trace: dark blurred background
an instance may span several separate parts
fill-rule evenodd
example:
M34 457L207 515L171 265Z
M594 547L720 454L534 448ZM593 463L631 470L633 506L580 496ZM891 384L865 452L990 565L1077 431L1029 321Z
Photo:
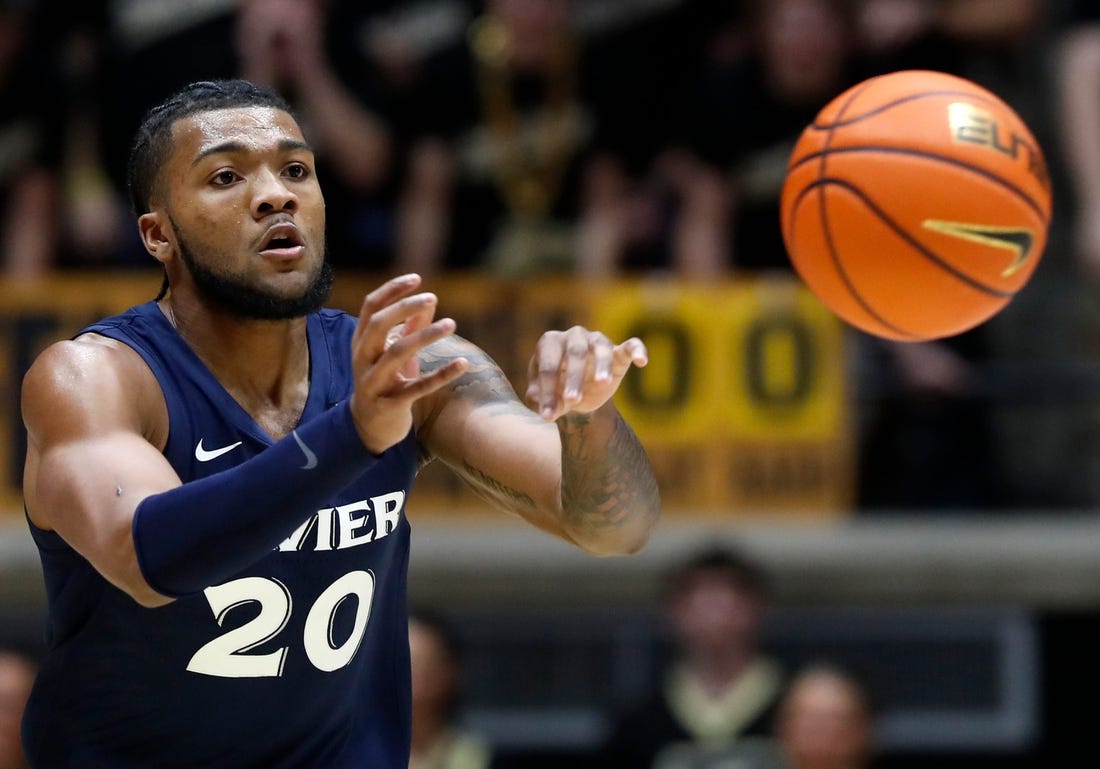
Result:
M787 760L794 769L877 767L1051 767L1093 751L1090 693L1100 682L1094 650L1100 635L1100 4L1084 0L270 0L0 0L0 644L34 657L42 652L42 580L18 500L23 450L17 395L22 374L39 349L100 315L152 297L161 277L140 243L125 199L124 170L130 139L145 110L188 81L242 76L272 85L289 98L316 150L328 208L329 257L340 275L333 305L351 307L378 280L403 270L421 271L464 333L489 350L518 381L537 331L563 323L592 322L616 337L638 332L649 342L654 364L628 381L621 403L652 452L666 505L664 520L644 554L624 561L595 561L484 509L446 477L427 471L413 505L412 601L446 621L457 671L448 719L478 738L495 767L615 766L614 739L642 742L659 727L625 718L642 703L671 690L685 641L670 618L664 579L672 567L717 544L747 555L768 577L751 646L781 670L759 754L737 724L677 738L695 752L666 752L652 767L770 767ZM788 156L803 128L830 99L866 77L903 69L935 69L969 78L1002 96L1033 130L1052 172L1055 204L1049 243L1035 277L1004 311L975 330L934 342L896 345L846 328L805 294L786 259L778 224L778 199ZM796 758L797 720L779 705L794 672L823 658L855 671L872 704L873 741L844 762ZM701 603L703 618L738 609ZM839 721L818 743L842 742Z

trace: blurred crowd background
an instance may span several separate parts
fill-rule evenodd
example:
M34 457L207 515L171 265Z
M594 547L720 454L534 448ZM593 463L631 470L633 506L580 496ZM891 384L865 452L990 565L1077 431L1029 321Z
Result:
M1005 98L1033 130L1051 168L1056 206L1049 244L1035 278L1001 315L974 331L936 343L892 344L850 332L856 463L852 517L904 524L915 518L948 525L976 517L1005 530L1038 510L1091 522L1100 503L1100 5L1092 0L196 0L0 0L0 276L9 297L62 276L149 272L151 297L160 277L141 245L126 202L125 163L132 133L148 108L188 81L242 76L277 87L292 102L317 153L329 220L329 257L341 276L418 270L430 279L474 275L534 285L549 279L710 284L792 274L778 227L778 199L788 155L803 128L832 97L866 77L901 69L934 69L968 77ZM439 711L418 710L420 767L652 765L621 746L667 738L696 748L664 753L657 767L839 769L875 766L1053 766L1075 723L1061 687L1091 667L1065 651L1095 636L1091 604L1067 617L1038 618L1024 599L959 613L916 600L916 615L881 606L855 616L801 605L813 591L768 593L753 572L712 556L698 596L664 610L656 590L648 606L608 618L544 615L524 627L474 601L420 619ZM34 654L35 606L0 612L1 640ZM750 662L760 625L786 673ZM433 741L463 718L481 734L456 740L456 758ZM678 704L629 716L617 727L615 717L662 690ZM691 607L709 617L734 616L730 625L691 619ZM26 351L3 371L16 382ZM535 665L547 678L504 674ZM480 708L462 709L461 684ZM742 704L745 686L766 710ZM839 663L854 661L866 668L859 677ZM676 667L676 643L690 650ZM730 585L750 597L720 595ZM780 609L764 621L762 603ZM724 697L736 679L742 694Z
M114 0L67 5L46 0L4 0L0 5L0 193L0 265L9 284L54 271L153 269L128 212L123 175L130 138L146 109L173 89L195 79L243 76L277 87L292 101L317 149L328 204L330 260L342 271L482 274L524 281L565 274L581 281L620 276L703 282L790 270L777 223L777 204L787 157L800 131L828 100L864 77L898 69L923 68L963 74L1003 96L1035 131L1054 171L1056 207L1050 245L1034 283L998 322L941 343L891 345L858 336L860 508L1086 506L1096 502L1100 432L1092 404L1100 271L1100 173L1093 4L1082 0L771 0L466 0L354 2L350 0Z

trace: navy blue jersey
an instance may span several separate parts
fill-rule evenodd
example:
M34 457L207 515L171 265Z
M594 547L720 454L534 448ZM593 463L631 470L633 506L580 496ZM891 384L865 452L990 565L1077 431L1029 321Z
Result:
M159 608L144 608L108 582L57 535L30 525L43 564L48 600L47 654L26 711L23 729L25 747L33 768L127 769L131 767L258 769L322 768L407 769L411 708L406 606L406 579L410 529L403 509L417 465L418 450L412 433L323 509L303 512L302 522L279 547L225 583ZM165 455L184 483L225 470L264 450L273 441L221 386L152 301L85 329L123 342L142 355L162 387L171 421ZM343 313L324 311L309 316L310 386L302 422L348 397L352 387L349 349L355 320Z

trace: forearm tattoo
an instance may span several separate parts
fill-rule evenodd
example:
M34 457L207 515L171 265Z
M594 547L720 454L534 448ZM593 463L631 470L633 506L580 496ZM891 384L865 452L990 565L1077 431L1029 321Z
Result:
M562 458L562 498L565 517L577 528L607 529L624 525L641 516L650 524L658 518L660 505L659 493L648 457L634 433L620 415L616 414L610 435L604 437L595 433L591 418L586 415L567 416L560 421L560 432L563 445Z
M426 373L441 367L457 357L466 357L470 368L449 387L454 396L469 401L481 411L491 417L508 415L521 418L534 424L546 425L539 417L523 405L503 372L495 362L483 351L454 337L431 345L422 352L420 360L421 371ZM530 495L502 481L463 459L461 467L451 467L464 478L478 495L491 503L512 511L535 510L538 505Z
M484 498L491 502L502 504L509 509L514 509L521 507L533 510L537 507L535 501L531 496L500 481L468 463L464 462L463 473Z
M638 522L638 517L651 526L660 513L659 493L647 455L634 433L617 412L612 424L581 414L568 415L559 420L558 431L562 444L561 504L565 523L573 530L605 530ZM545 420L522 403L503 372L489 356L474 346L453 337L425 348L421 356L421 371L432 371L461 355L469 360L469 369L450 386L453 395L471 402L480 412L490 417L507 416L549 428ZM513 510L534 510L537 504L529 494L464 461L459 471L484 498Z
M425 349L420 358L421 372L428 373L459 357L465 357L469 362L469 369L449 387L455 396L470 401L478 408L487 408L490 416L509 414L520 416L534 423L542 423L541 419L522 403L502 370L487 354L472 345L462 344L454 339L445 339Z

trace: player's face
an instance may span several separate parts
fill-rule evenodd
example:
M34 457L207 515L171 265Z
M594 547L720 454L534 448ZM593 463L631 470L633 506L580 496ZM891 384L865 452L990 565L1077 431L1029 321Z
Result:
M173 127L174 150L162 173L166 212L178 257L200 296L224 310L247 317L268 318L295 317L316 308L327 298L332 273L325 261L325 205L315 172L315 159L293 117L281 110L265 107L247 107L202 112L177 121Z

